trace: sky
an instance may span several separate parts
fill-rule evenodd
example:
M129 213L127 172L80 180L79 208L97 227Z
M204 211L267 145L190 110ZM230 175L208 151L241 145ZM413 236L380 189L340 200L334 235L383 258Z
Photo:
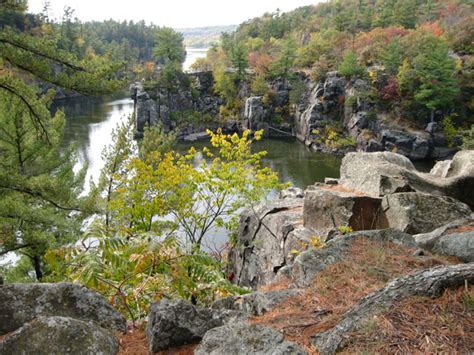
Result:
M91 20L103 20L111 18L115 20L131 20L138 21L143 19L148 23L152 22L157 25L176 28L199 27L237 24L267 12L273 12L278 8L282 11L288 11L306 5L315 4L319 0L165 0L84 0L50 0L53 18L60 18L65 6L69 6L75 9L75 16L84 21ZM34 13L41 12L45 0L29 0L29 10Z

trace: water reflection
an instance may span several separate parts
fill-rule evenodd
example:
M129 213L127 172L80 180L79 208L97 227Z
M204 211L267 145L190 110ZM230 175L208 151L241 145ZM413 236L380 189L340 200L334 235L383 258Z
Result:
M63 146L76 145L79 162L77 170L86 162L89 164L86 179L86 190L88 187L88 183L91 178L97 182L103 163L101 156L102 152L106 145L111 144L111 134L113 129L120 123L126 120L131 114L133 110L133 101L130 99L124 99L111 101L103 100L78 99L76 100L69 100L63 107L67 118L64 135Z

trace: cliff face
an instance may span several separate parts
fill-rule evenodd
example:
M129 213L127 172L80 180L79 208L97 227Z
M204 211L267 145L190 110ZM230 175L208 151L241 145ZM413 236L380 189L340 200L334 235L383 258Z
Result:
M428 124L424 130L403 126L393 121L385 108L371 98L372 87L367 81L359 79L351 80L341 77L335 72L329 73L324 81L314 82L304 73L296 73L297 82L280 79L273 80L269 87L270 94L263 96L251 96L248 83L244 82L239 85L239 97L243 103L239 118L226 123L218 122L219 108L224 102L213 90L213 78L210 72L188 74L191 85L170 95L159 88L146 92L139 83L132 86L132 96L135 101L135 111L137 119L137 138L142 135L144 125L159 122L168 130L180 130L179 138L183 138L203 131L207 128L221 127L230 131L264 129L266 137L295 137L315 150L340 154L353 150L368 151L394 151L415 160L447 157L456 151L448 147L440 126L435 123ZM174 116L192 112L209 118L196 122L178 123Z

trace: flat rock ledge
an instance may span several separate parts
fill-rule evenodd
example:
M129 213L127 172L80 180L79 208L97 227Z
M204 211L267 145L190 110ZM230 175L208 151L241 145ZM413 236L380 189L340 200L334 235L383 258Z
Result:
M214 328L206 333L201 343L195 351L194 355L246 355L250 354L259 355L281 355L286 354L303 355L308 354L294 343L285 341L283 335L277 331L267 327L260 325L244 323L235 323L235 324Z

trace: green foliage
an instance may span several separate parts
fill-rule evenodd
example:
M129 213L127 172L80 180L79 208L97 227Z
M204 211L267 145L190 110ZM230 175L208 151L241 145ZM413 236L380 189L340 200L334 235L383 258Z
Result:
M459 135L459 131L458 130L455 126L453 122L453 120L451 116L445 116L443 120L443 132L449 147L453 147L456 146L456 139Z
M186 53L183 42L183 35L168 27L160 27L156 33L155 46L153 49L153 54L156 59L160 62L164 64L170 62L177 63L181 65L184 62Z
M351 51L350 51L345 54L345 55L343 60L339 66L338 71L341 76L361 76L365 74L366 73L366 69L358 64L358 62L357 57L355 53Z
M323 144L329 148L338 149L350 149L356 147L356 143L355 139L351 136L345 136L341 133L339 128L335 127L325 127L324 130L314 129L312 132L312 134L318 137L314 140L319 144Z
M271 75L275 77L281 77L287 79L291 76L291 71L294 65L297 53L296 52L296 43L294 39L290 37L284 41L281 45L281 49L279 55L276 59L272 64L271 69Z
M295 77L290 81L291 87L291 89L289 93L289 101L290 105L295 105L299 104L302 97L306 91L307 89L305 84L303 80L299 77Z
M383 63L387 72L393 75L397 75L398 70L402 63L402 51L399 43L399 39L397 37L393 39L385 49L382 56Z
M413 63L415 74L419 80L420 84L416 90L414 96L415 100L426 106L432 113L432 119L435 110L452 107L454 102L458 97L460 92L459 87L455 73L455 65L454 60L449 57L447 46L439 42L436 46L431 47L425 52L421 53L415 58Z
M470 129L463 132L462 137L463 144L462 145L462 149L466 149L466 150L470 149L474 149L474 124L473 126L472 124Z
M60 146L64 123L64 115L60 111L53 117L44 115L41 121L43 134L39 134L30 117L30 113L17 96L6 94L0 94L0 165L0 256L14 250L29 257L30 270L34 268L38 280L44 275L43 256L46 250L74 240L79 230L80 224L86 212L78 196L82 190L85 169L77 177L73 171L76 160L73 146L65 150ZM50 94L38 100L46 106L51 98Z
M148 234L139 234L125 238L99 226L92 226L79 243L73 246L50 251L46 257L52 270L51 280L65 279L73 280L98 291L108 298L112 304L133 320L147 317L149 303L165 298L183 298L202 305L208 305L217 298L248 292L230 283L222 271L221 263L206 253L198 251L188 253L182 250L175 236L162 239Z
M264 75L256 75L253 81L252 80L251 86L252 94L258 96L264 96L269 90L268 82L267 81Z

